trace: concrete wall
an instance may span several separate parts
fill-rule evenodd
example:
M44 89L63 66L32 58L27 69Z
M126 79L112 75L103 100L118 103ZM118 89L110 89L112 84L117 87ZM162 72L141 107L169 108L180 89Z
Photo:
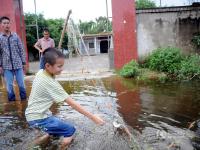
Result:
M159 47L173 46L178 47L182 49L184 53L188 53L192 51L193 47L191 40L195 33L200 32L200 7L197 7L186 6L182 7L176 7L152 9L138 10L136 11L137 27L137 33L138 53L139 57L145 56L153 50Z

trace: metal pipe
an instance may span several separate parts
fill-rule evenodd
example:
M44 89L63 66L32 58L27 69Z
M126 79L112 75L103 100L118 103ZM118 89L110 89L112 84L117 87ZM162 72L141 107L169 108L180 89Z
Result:
M109 24L108 15L108 4L107 0L106 1L106 8L107 22L107 29L106 29L108 33L109 31L109 27L108 22ZM108 46L108 51L107 49L108 53L110 48L109 36L109 34L107 38Z
M35 14L35 23L37 36L37 40L39 40L39 36L38 27L38 21L37 17L36 4L36 0L34 0Z
M38 25L38 21L36 7L36 0L34 0L35 14L35 24L36 28L37 40L39 40L39 36ZM39 52L39 59L41 55L39 51L38 54Z
M107 0L106 1L106 9L107 21L107 33L108 31L108 4Z

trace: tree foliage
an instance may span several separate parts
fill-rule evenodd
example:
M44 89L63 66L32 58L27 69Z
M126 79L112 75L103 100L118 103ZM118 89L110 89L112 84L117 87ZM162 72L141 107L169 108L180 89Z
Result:
M150 8L155 8L156 6L155 2L154 2L150 0L136 0L136 7L137 9Z
M36 15L34 14L27 13L26 15L25 13L25 17L26 31L27 45L31 47L32 47L37 40L36 24L35 21ZM44 19L43 15L39 14L37 17L38 19L38 29L40 37L42 36L42 32L43 28L47 26L46 20Z
M79 26L78 24L81 33L88 34L95 34L104 32L108 32L112 31L112 24L110 20L105 17L98 17L100 18L96 18L95 21L91 21L87 22L88 21L82 22L80 19L79 24Z
M51 36L55 41L56 48L58 46L60 38L64 23L64 20L62 19L48 19L46 20L47 22L47 26L50 32ZM67 33L66 33L63 40L62 47L62 48L67 49L68 47L67 48L68 40Z
M41 14L37 15L29 13L26 13L25 16L26 31L27 47L29 51L29 54L32 58L29 57L30 59L37 58L39 57L38 52L33 46L37 41L37 37L36 22L36 18L37 16L38 24L38 28L39 38L42 38L43 36L43 30L44 28L48 28L49 29L51 38L52 38L55 40L55 44L57 48L60 38L60 37L62 30L64 22L64 20L62 19L45 19L43 15ZM63 48L67 48L67 35L66 33L62 44L63 46Z

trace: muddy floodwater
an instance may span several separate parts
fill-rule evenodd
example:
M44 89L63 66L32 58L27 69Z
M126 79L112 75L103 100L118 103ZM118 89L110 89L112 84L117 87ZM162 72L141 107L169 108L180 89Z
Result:
M65 90L77 101L93 113L98 114L107 122L104 126L97 126L91 121L82 115L73 110L65 104L54 105L51 109L55 115L74 124L77 129L74 140L69 149L70 150L130 150L134 149L155 150L177 150L175 149L187 150L200 149L200 126L199 120L200 118L200 82L196 81L186 82L169 82L165 83L151 82L138 82L134 80L121 78L116 76L99 79L92 79L73 81L60 81ZM59 139L53 138L43 145L37 147L32 143L36 136L35 130L28 127L24 116L24 112L27 105L27 101L7 102L5 87L0 83L0 150L16 150L43 149L54 150L58 149ZM27 79L26 84L28 94L30 93L32 81Z

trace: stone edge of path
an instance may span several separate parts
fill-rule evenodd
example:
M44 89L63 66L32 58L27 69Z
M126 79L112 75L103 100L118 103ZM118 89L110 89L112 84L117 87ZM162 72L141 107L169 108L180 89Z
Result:
M107 70L101 70L101 71L85 72L71 72L67 73L66 71L63 71L60 75L56 76L56 80L61 81L70 81L79 80L94 79L104 78L116 75L113 70L105 71ZM35 74L33 75L27 75L25 76L25 80L33 81L32 80L34 79L35 75Z

